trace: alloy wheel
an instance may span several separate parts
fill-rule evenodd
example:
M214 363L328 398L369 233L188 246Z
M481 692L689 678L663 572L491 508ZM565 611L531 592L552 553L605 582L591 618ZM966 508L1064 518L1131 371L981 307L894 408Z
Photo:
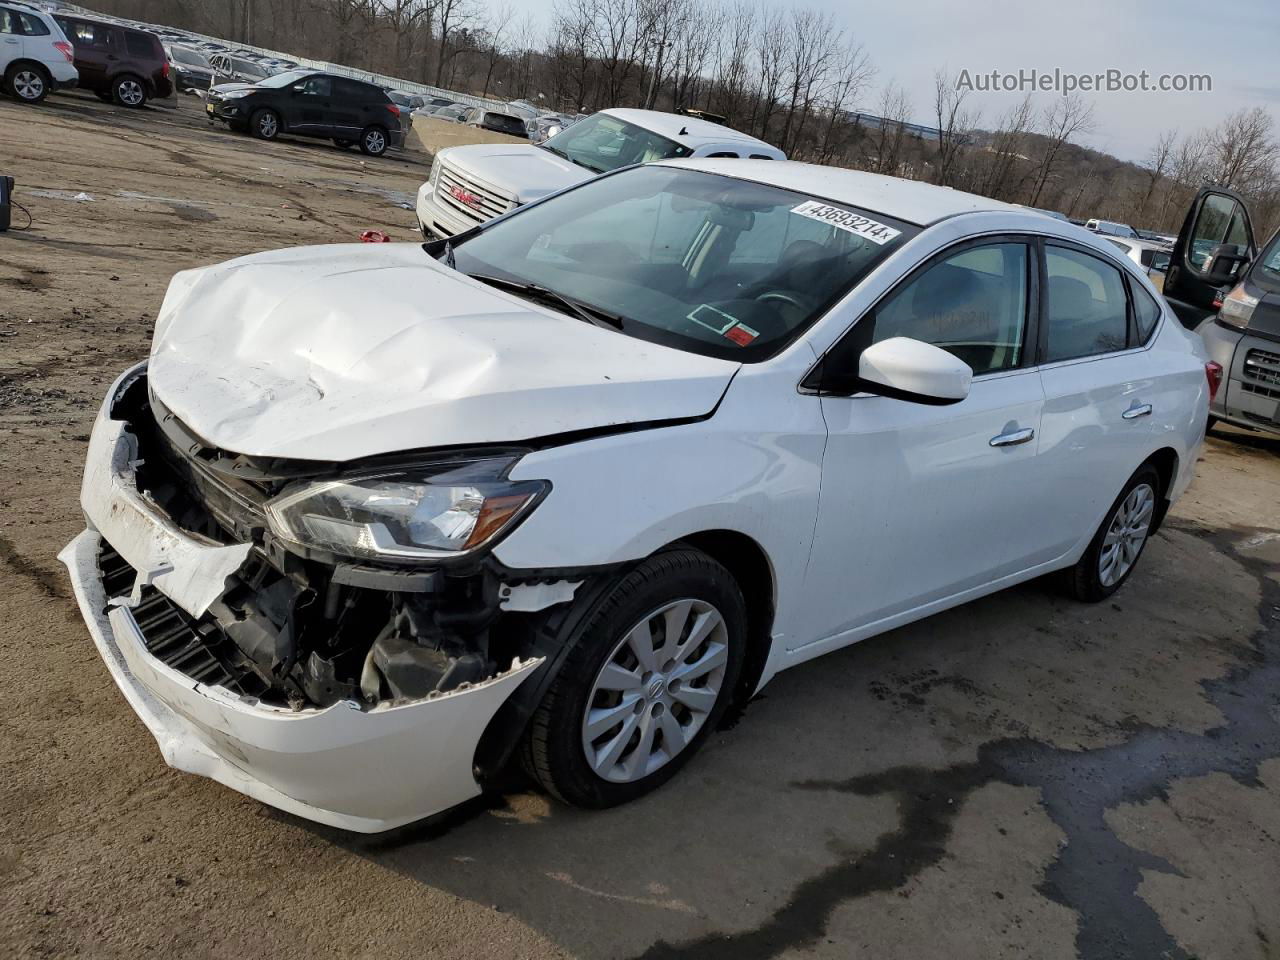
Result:
M1155 504L1155 492L1149 484L1143 483L1135 486L1114 513L1103 541L1099 555L1098 568L1099 580L1104 587L1109 587L1120 581L1134 565L1142 549L1149 532Z
M118 95L122 103L129 106L136 106L142 103L145 95L141 84L135 80L128 79L121 82L117 87Z
M274 114L269 113L265 113L258 119L259 131L262 137L266 139L270 139L274 137L278 131L278 121Z
M365 138L365 145L369 152L375 154L381 153L385 148L386 142L385 138L381 132L375 130L368 133Z
M14 75L13 82L13 88L17 96L23 100L33 101L40 99L44 92L45 84L42 76L33 70L21 70Z
M706 601L690 598L673 601L650 612L622 636L604 662L593 683L582 722L582 744L589 765L599 777L617 783L630 783L656 772L686 748L704 724L719 699L729 658L728 633L724 618L716 607Z

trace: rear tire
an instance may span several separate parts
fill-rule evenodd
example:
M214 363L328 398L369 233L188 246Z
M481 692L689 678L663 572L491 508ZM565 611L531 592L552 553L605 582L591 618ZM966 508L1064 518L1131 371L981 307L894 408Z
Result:
M377 126L369 126L361 134L358 142L361 152L370 156L380 156L385 153L388 145L388 139L386 131L382 128Z
M249 124L249 132L256 138L271 141L278 137L280 130L279 116L272 110L263 107L252 114Z
M1214 428L1219 423L1219 419L1217 417L1210 415L1207 420L1206 429L1206 433Z
M146 87L141 79L131 74L123 74L112 80L112 97L117 104L131 108L141 108L147 103Z
M1135 569L1155 524L1163 491L1163 484L1158 471L1150 464L1144 464L1131 477L1111 506L1081 559L1064 573L1066 591L1081 602L1095 603L1107 599L1122 586Z
M524 740L523 758L526 768L549 792L570 804L601 809L633 800L659 787L677 773L713 731L732 699L747 647L747 616L740 587L726 568L700 551L686 547L655 554L624 576L590 616L575 637L564 664L533 715Z
M5 75L4 89L8 94L21 103L34 105L40 103L47 97L52 85L52 81L48 74L41 66L28 62L12 64Z

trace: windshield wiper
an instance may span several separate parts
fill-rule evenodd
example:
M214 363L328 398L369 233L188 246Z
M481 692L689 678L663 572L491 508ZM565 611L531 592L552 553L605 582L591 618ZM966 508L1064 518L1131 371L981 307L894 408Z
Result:
M483 274L469 274L473 279L506 289L535 301L540 301L570 312L585 322L595 325L619 330L623 329L623 318L552 290L535 284Z
M574 164L582 167L598 174L606 172L604 169L587 163L584 161L571 156L564 151L541 143L542 148Z

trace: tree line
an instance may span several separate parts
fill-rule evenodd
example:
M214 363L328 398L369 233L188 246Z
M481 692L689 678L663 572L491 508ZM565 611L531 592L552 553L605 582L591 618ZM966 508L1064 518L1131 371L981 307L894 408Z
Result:
M1196 188L1208 181L1245 193L1262 235L1280 226L1280 152L1271 115L1261 107L1236 111L1212 128L1160 134L1143 163L1125 162L1079 143L1096 128L1092 105L1077 95L1034 101L1030 96L986 117L946 71L935 73L930 102L916 103L894 78L882 78L859 40L830 13L802 7L783 8L766 0L556 0L550 24L540 24L502 0L96 0L97 9L482 96L533 100L549 109L578 114L612 106L701 109L724 117L729 125L777 145L794 158L923 180L1073 216L1111 219L1174 233ZM924 136L912 129L913 121L938 131ZM882 119L857 122L858 112Z

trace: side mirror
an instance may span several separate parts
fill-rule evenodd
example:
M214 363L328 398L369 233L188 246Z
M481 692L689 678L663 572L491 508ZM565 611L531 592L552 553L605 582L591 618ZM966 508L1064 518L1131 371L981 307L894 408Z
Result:
M864 391L905 401L933 405L957 404L968 396L973 372L969 366L948 352L931 344L905 337L894 337L871 345L862 352L859 362L859 385Z
M1211 249L1206 278L1209 283L1217 285L1224 285L1233 282L1243 265L1248 262L1248 255L1242 252L1239 246L1232 244L1220 244Z

